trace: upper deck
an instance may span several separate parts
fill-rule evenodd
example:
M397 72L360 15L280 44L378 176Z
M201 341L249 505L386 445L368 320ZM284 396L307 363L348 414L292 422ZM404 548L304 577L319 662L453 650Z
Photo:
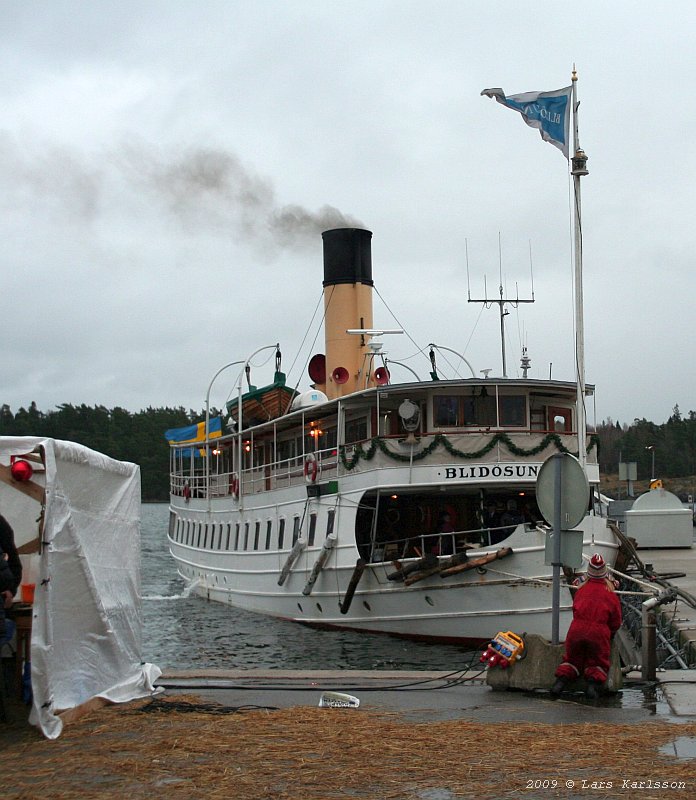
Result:
M409 467L409 483L503 480L534 482L537 466L555 451L577 452L576 409L576 384L571 382L486 378L379 386L330 401L300 407L278 415L277 386L268 387L274 403L264 404L264 390L253 390L255 414L249 425L242 399L244 429L209 441L207 459L205 441L191 458L190 444L172 447L171 492L178 496L189 490L196 497L251 495L305 483L321 483L369 471ZM588 476L592 482L598 479L596 441L590 438L587 456ZM259 421L264 412L269 419Z

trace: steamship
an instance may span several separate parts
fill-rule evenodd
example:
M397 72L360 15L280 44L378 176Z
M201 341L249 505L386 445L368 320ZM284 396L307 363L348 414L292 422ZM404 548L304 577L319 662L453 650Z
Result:
M239 367L237 394L227 406L227 415L166 433L171 445L169 547L179 573L197 595L238 608L319 627L354 630L444 642L481 643L503 629L549 636L551 630L552 586L547 527L537 506L536 479L543 462L556 451L579 453L577 383L523 378L468 377L451 380L439 377L434 359L431 380L393 383L381 349L383 331L373 328L371 231L342 227L322 233L324 258L325 352L311 357L307 391L296 391L287 385L278 350L272 383L258 387L249 381L250 358L226 365ZM613 564L618 544L601 513L596 442L590 436L583 461L593 495L580 526L584 558L597 551ZM565 578L561 588L559 630L563 639L571 618L571 598Z

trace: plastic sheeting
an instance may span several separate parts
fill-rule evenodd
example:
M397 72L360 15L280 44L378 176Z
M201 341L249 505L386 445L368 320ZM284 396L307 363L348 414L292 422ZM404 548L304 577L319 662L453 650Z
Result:
M0 437L0 464L9 465L12 455L37 454L41 460L31 481L45 488L42 525L40 503L28 500L10 481L0 481L0 511L14 527L18 544L41 533L39 572L34 598L31 649L31 670L33 701L30 719L49 738L59 737L63 724L58 714L98 697L114 702L124 702L151 694L161 672L157 666L141 662L142 618L140 600L140 474L138 465L117 461L75 443L31 437Z

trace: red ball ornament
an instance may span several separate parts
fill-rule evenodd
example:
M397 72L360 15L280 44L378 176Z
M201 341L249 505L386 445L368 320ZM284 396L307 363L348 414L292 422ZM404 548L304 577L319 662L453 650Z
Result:
M19 482L25 482L31 479L33 474L33 468L26 460L16 460L11 464L10 471L13 479Z

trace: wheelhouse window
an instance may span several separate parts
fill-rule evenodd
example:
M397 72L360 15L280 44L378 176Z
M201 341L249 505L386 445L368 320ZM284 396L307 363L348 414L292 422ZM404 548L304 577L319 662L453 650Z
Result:
M488 427L497 425L495 396L487 391L485 387L479 389L475 389L473 396L464 398L464 420L463 424L466 426L484 426Z
M499 413L500 425L503 427L526 427L526 399L524 395L501 395L499 398Z
M457 396L441 395L436 395L433 399L433 414L435 427L457 427L463 424L461 413L462 411L460 402L461 398Z
M437 395L433 397L433 427L438 428L489 427L527 427L526 399L525 395L501 395L496 399L496 390L483 385L474 387L470 395Z

